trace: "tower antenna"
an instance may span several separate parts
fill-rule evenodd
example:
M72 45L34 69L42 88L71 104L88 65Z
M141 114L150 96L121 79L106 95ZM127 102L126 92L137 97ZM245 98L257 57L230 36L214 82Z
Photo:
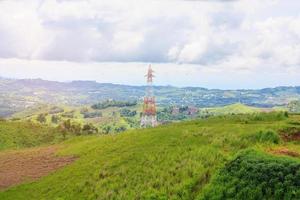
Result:
M144 98L143 105L143 109L141 123L141 127L155 127L157 124L156 108L156 104L154 95L153 90L153 84L154 72L152 69L151 65L149 65L147 74L145 76L147 79L147 83L146 92Z

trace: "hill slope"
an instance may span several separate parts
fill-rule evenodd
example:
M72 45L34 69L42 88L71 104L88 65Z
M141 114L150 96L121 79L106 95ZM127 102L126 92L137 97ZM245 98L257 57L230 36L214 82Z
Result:
M39 146L43 144L50 144L56 141L60 141L63 139L61 134L55 129L48 127L43 126L36 124L25 122L14 122L0 121L0 150L9 149L15 149L29 147Z
M221 107L209 108L206 109L208 113L210 113L216 115L236 114L245 114L252 113L261 112L261 109L254 107L249 106L239 103L235 103L237 104L233 104Z
M172 124L149 129L136 130L117 135L82 137L73 138L60 145L60 155L75 155L79 157L74 163L35 182L20 185L0 193L0 199L94 199L192 199L201 198L204 186L210 182L211 176L215 175L219 168L232 159L236 153L243 149L252 148L262 152L267 151L271 148L289 148L300 153L300 148L293 143L286 143L280 140L276 131L291 126L298 128L297 123L289 123L300 119L297 115L288 120L283 114L272 114L221 117L204 120ZM300 158L294 158L298 163Z

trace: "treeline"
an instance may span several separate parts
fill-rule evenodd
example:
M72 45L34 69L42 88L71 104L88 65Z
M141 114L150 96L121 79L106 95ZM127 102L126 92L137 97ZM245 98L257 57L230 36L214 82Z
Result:
M91 108L96 109L103 109L111 107L122 107L133 106L137 105L137 102L135 101L122 101L110 100L106 100L106 101L95 104L91 106Z
M59 131L59 133L60 131L65 139L68 132L69 134L80 135L85 135L96 134L99 132L98 128L94 126L94 125L90 123L82 125L80 123L72 122L71 121L69 118L68 120L64 121L57 127Z
M132 117L136 116L137 112L138 111L133 110L135 111L132 111L128 109L125 108L120 110L120 115L123 117Z
M180 121L197 117L198 113L199 113L199 109L195 107L186 106L182 106L178 107L170 106L171 107L166 107L162 109L157 112L157 116L158 120L164 123L174 121Z

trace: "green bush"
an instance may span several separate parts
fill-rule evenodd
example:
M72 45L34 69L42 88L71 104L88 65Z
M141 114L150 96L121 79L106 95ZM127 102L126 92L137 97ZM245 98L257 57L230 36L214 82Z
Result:
M247 150L238 155L238 156L222 168L212 180L208 187L205 188L203 195L198 198L201 199L238 199L242 200L245 199L249 200L253 199L272 199L276 200L287 199L300 199L300 162L289 158L272 156L252 150Z
M278 144L280 142L280 138L278 134L275 131L271 130L261 130L256 133L249 136L247 136L245 137L253 142L265 143L266 142Z

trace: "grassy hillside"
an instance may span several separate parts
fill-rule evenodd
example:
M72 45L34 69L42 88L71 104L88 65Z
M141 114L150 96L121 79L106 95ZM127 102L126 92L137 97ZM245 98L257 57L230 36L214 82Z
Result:
M64 121L69 120L75 123L78 123L82 125L90 123L94 125L101 131L98 132L103 132L102 128L109 126L111 127L111 132L117 132L113 129L116 129L120 127L124 127L124 129L130 129L139 127L139 112L141 112L142 106L138 104L133 106L119 107L114 106L102 109L94 109L89 106L77 106L55 105L40 105L35 107L29 108L21 112L15 113L10 119L22 121L27 121L29 120L34 123L41 124L38 120L39 115L45 115L45 122L41 123L49 126L56 127ZM122 116L120 112L124 109L131 110L136 112L135 116L130 117ZM55 122L51 119L54 117L58 118ZM93 114L98 114L98 116L93 116Z
M35 182L20 185L0 193L0 199L112 199L194 199L201 198L211 199L204 195L208 189L202 189L209 186L211 178L216 176L217 172L233 159L242 150L250 148L259 153L263 158L271 156L270 149L287 148L300 153L300 148L297 142L283 142L278 135L278 130L289 130L286 128L292 126L298 130L299 115L288 118L283 114L270 114L259 114L236 116L218 117L205 120L178 123L147 129L129 131L119 135L76 137L61 144L59 155L75 155L79 157L76 162L58 171ZM273 156L269 163L272 165L273 160L283 156ZM293 158L294 162L299 163L299 158ZM266 177L270 171L265 170ZM287 173L282 173L283 178ZM248 181L246 176L244 182Z
M50 144L59 141L63 139L61 134L55 129L48 127L43 126L36 124L25 122L14 122L0 121L0 150L9 149L16 149L21 148L38 146L44 144Z
M230 105L221 107L209 108L205 109L209 114L218 115L235 114L241 114L256 113L261 111L261 109L254 107L245 105L240 103Z

